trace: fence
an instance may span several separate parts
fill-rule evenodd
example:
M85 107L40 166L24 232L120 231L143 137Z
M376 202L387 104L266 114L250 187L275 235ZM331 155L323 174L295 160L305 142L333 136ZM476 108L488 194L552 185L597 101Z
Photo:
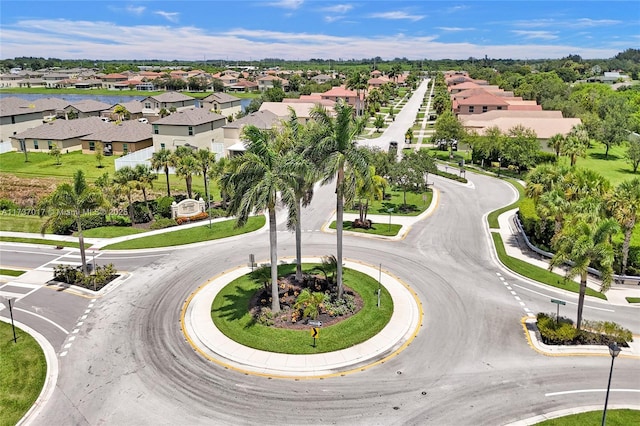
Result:
M115 170L118 170L124 167L128 166L133 168L138 164L144 164L148 166L152 165L150 161L154 151L154 147L152 146L147 148L146 148L130 153L115 160Z
M3 141L5 142L0 142L0 154L6 153L7 152L11 152L13 149L12 145L10 141Z

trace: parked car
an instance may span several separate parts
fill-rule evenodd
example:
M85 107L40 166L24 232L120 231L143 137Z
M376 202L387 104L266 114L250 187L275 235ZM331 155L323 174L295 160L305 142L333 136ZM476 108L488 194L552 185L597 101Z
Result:
M149 122L147 118L138 118L138 122L139 122L143 123L148 124Z

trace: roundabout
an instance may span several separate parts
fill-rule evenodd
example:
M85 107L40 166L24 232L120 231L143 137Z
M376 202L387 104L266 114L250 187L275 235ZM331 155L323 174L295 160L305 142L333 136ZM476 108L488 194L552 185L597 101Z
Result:
M389 322L378 334L362 343L337 351L308 355L296 355L268 352L246 347L225 336L214 324L211 318L211 305L218 292L235 279L251 272L250 267L239 267L225 272L207 282L199 288L187 299L182 310L181 319L182 329L187 340L198 353L209 360L223 366L243 373L282 378L315 378L342 375L366 369L400 353L416 336L422 323L423 312L421 304L416 294L409 286L390 274L365 263L346 260L345 267L358 271L380 280L391 296L394 304L394 311ZM304 258L305 263L319 262L320 258Z

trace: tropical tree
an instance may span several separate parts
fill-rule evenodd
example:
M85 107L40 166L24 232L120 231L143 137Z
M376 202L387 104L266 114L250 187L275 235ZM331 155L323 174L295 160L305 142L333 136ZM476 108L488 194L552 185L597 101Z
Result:
M640 165L640 136L636 134L628 136L629 144L626 153L626 159L632 166L633 173L637 173L638 168Z
M369 202L373 200L381 200L384 194L384 190L388 184L387 180L383 177L376 174L375 166L369 165L369 175L371 179L369 181L365 181L362 177L357 177L356 186L357 184L356 193L358 200L359 217L360 223L364 224L367 218Z
M377 114L375 119L374 120L373 125L375 126L376 130L376 132L379 132L381 128L383 128L385 124L385 122L383 116L379 114Z
M221 180L221 184L232 197L228 209L230 213L236 215L238 226L244 225L252 212L263 210L267 210L269 222L272 303L272 312L279 312L280 308L278 288L277 255L276 205L279 193L285 205L292 205L295 195L290 186L298 171L284 160L274 143L275 136L273 131L259 129L252 125L244 127L243 135L246 140L246 150L243 155L232 159L229 168Z
M128 213L132 224L135 224L135 219L133 203L133 192L136 188L136 175L134 169L129 166L126 166L119 169L114 173L113 184L118 192L126 196L128 203Z
M325 296L325 294L321 292L312 292L308 289L304 289L298 296L295 303L294 302L293 308L297 310L302 310L303 318L309 318L315 320L320 313Z
M124 105L119 104L114 108L113 112L118 116L118 121L122 121L129 118L130 117L130 113Z
M148 214L149 220L153 220L153 215L150 208L148 201L147 193L147 189L153 188L153 181L158 178L157 174L153 172L151 168L145 164L137 164L134 169L135 182L134 182L136 189L141 190L145 204Z
M356 147L355 138L362 130L362 121L354 122L353 117L353 108L340 100L334 107L335 117L331 116L324 107L319 105L313 108L311 112L312 119L324 126L324 132L320 132L318 139L311 143L309 155L318 166L323 184L331 183L335 178L336 184L336 201L337 269L338 298L342 298L343 294L342 260L343 250L342 244L343 234L344 203L352 201L355 191L355 178L357 174L369 180L369 172L365 154Z
M548 148L549 148L553 149L556 155L556 157L559 157L562 151L563 146L565 141L565 136L559 133L554 135L548 140L547 144Z
M163 148L159 151L157 151L152 154L151 163L151 167L157 172L162 168L164 172L166 177L167 192L167 196L170 197L171 195L170 189L169 174L170 168L175 167L176 163L176 160L172 152Z
M61 151L57 144L53 142L49 150L49 155L55 158L56 160L56 165L61 165L61 160L60 162L61 155Z
M614 251L611 239L619 229L617 222L613 219L606 219L598 221L587 219L580 215L576 215L569 221L565 223L561 231L553 237L552 244L556 254L551 258L549 269L569 263L566 275L566 279L573 279L576 275L580 275L580 283L576 327L579 331L581 326L584 301L587 285L588 269L592 266L597 264L600 272L601 286L601 291L606 291L609 287L612 280L613 271Z
M205 195L207 198L207 210L211 209L210 204L209 179L209 173L212 167L215 163L216 155L207 149L199 149L195 154L196 161L204 180L205 191Z
M104 157L104 147L102 143L101 142L97 142L95 148L95 156L96 160L98 163L98 168L103 168L102 161Z
M359 116L361 115L364 108L361 96L361 91L368 89L368 75L361 71L354 71L346 80L346 89L352 89L356 91L356 115Z
M53 221L59 220L70 217L75 220L79 242L82 266L82 271L86 276L88 272L81 219L83 213L89 211L96 209L102 206L104 201L101 191L95 187L90 187L87 183L83 172L79 170L74 173L73 180L73 184L65 183L58 185L55 191L49 196L44 199L39 210L41 214L48 213L49 217L43 224L41 228L41 232L44 236L45 231Z
M622 248L621 275L625 275L627 267L631 238L640 212L640 178L633 178L635 179L625 181L619 184L608 199L608 206L613 218L618 222L624 234L624 238Z
M189 198L193 198L192 184L194 175L201 171L199 163L194 155L193 151L189 148L178 147L175 153L175 160L176 174L185 180L187 192Z
M575 166L578 157L586 157L586 154L590 141L588 133L586 129L583 125L576 125L571 130L563 142L561 149L561 154L569 157L571 166Z

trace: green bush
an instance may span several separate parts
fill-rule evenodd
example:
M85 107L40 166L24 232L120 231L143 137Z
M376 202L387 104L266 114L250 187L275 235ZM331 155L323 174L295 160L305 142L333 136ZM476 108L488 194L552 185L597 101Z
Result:
M545 344L559 345L570 344L574 342L578 334L578 330L573 325L572 321L566 318L562 317L557 322L555 316L549 316L540 312L537 317L538 321L538 326L542 339Z
M218 208L212 208L210 209L209 210L209 215L212 219L213 218L227 217L227 213L224 209Z
M18 206L10 200L6 199L0 199L0 211L15 210L17 210Z
M581 324L583 329L599 334L603 334L608 336L617 342L633 342L633 337L632 332L613 322L603 321L585 321Z
M141 223L146 223L150 221L153 216L153 212L151 212L151 217L146 205L143 201L133 202L134 219L134 223L138 224Z
M536 156L535 161L536 165L545 163L554 164L557 162L557 156L553 153L543 151L539 151Z
M439 176L443 177L460 182L464 183L468 182L466 178L460 176L455 174L442 171L438 169L438 170L434 171L433 173Z
M627 343L633 341L633 337L631 331L627 330L615 323L602 321L591 321L583 320L581 330L577 330L570 319L561 316L558 320L554 314L537 313L537 324L542 340L545 344L558 345L607 345L616 341L621 347L628 347Z
M69 235L77 231L77 225L75 219L71 217L63 217L56 220L54 220L51 226L51 230L54 234L61 235ZM91 229L106 226L107 224L106 215L98 214L87 214L81 216L81 224L83 230Z
M131 225L131 221L129 217L128 216L114 215L111 215L107 216L107 225L110 226L129 226Z
M160 197L155 200L156 209L154 213L159 215L164 218L171 218L171 205L176 200L172 197Z
M173 219L167 218L158 218L160 219L156 219L150 226L150 229L154 230L168 228L168 227L177 226L177 222Z

